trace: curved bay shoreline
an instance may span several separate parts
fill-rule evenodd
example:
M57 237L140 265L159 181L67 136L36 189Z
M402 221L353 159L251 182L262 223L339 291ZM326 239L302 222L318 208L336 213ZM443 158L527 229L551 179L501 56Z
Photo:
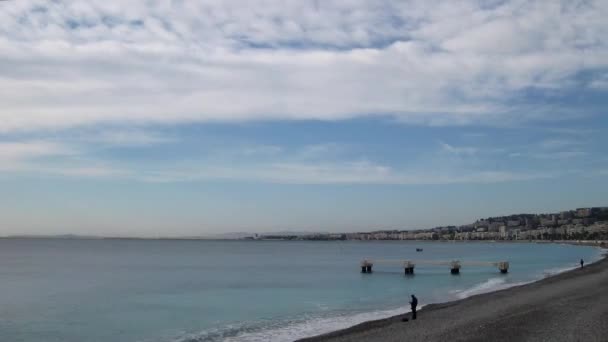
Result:
M603 258L581 269L574 269L530 283L492 292L476 295L460 300L426 305L418 311L418 319L414 321L402 322L403 317L409 317L409 313L363 323L344 329L317 336L297 340L297 342L390 341L418 340L423 341L608 341L608 268L608 257L604 248ZM586 243L576 243L595 246L599 244Z

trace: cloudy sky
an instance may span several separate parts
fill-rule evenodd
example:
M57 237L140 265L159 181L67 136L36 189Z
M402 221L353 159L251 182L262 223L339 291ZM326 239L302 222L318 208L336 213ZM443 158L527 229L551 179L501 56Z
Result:
M20 0L0 2L0 234L78 234L156 236L199 235L235 231L265 232L283 230L348 231L388 228L424 228L438 225L468 223L480 217L521 212L549 212L585 206L608 205L608 1L356 1L352 0L236 1L134 0L74 1Z

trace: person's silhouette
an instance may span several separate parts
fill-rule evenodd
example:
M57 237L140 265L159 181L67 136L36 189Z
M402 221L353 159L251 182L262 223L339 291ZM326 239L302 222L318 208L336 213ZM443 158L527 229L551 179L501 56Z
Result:
M584 261L582 258L580 261L581 268L585 267L584 266Z
M417 298L412 293L411 298L412 298L410 302L411 306L412 316L412 320L415 320L416 318L416 310L418 302Z

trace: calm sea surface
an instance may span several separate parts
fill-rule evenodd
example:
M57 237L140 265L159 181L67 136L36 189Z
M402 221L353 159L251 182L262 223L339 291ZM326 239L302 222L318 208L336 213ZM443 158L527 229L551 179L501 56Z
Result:
M450 300L530 281L576 266L580 258L590 261L600 258L599 249L565 245L497 243L346 242L220 241L134 240L16 240L0 240L0 341L92 342L227 341L287 341L346 327L362 321L393 315L405 311L410 293L416 293L421 304ZM359 261L364 258L484 261L508 260L511 266L509 275L502 275L493 267L463 267L459 276L451 276L446 266L417 266L414 277L405 277L400 266L374 266L374 274L360 274ZM425 249L420 254L415 251L416 246Z

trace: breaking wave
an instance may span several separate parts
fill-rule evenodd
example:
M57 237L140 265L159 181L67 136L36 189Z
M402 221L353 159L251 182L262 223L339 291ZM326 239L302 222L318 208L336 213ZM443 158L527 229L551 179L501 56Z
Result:
M324 317L318 317L306 319L277 322L263 322L225 326L224 328L208 330L199 333L180 337L173 342L214 342L218 341L235 342L256 342L266 341L289 342L302 338L313 336L347 328L367 321L381 319L409 312L408 306L392 309Z
M491 292L504 289L511 287L525 284L525 282L513 283L506 282L506 278L491 278L487 280L470 288L463 290L454 290L450 292L453 295L459 299L463 299L475 295Z

